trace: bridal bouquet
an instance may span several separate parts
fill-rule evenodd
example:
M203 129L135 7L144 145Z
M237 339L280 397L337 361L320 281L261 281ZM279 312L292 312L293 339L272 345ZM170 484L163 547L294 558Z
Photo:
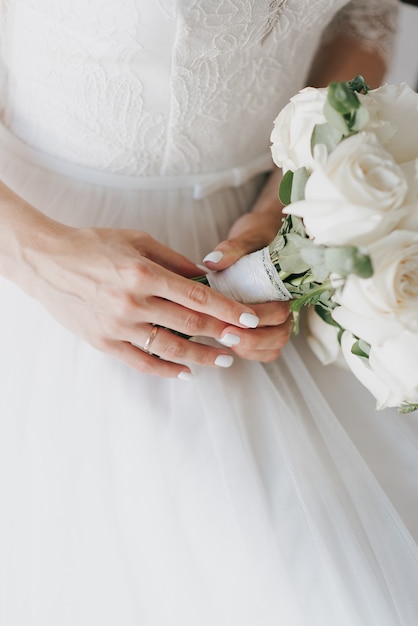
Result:
M270 300L290 300L297 330L299 313L304 304L309 306L310 332L309 343L322 362L343 361L376 398L378 409L396 406L402 413L418 409L418 95L405 84L384 86L371 91L359 75L353 81L332 83L326 88L305 88L293 97L276 118L271 138L273 162L285 172L279 190L280 199L285 206L283 224L275 239L267 248L246 256L227 270L209 273L206 278L208 284L222 292L244 302L260 302Z

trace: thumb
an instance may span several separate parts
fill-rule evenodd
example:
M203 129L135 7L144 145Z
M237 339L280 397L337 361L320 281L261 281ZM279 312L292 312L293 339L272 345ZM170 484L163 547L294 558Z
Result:
M225 269L233 264L245 255L258 249L260 246L255 245L255 242L248 240L235 238L226 240L217 245L214 250L207 254L203 260L203 262L210 270L221 270Z
M240 217L233 225L229 233L229 237L220 243L203 259L203 263L211 270L221 270L228 267L247 254L263 248L273 240L279 230L282 219L281 212L274 211L254 212L250 212Z

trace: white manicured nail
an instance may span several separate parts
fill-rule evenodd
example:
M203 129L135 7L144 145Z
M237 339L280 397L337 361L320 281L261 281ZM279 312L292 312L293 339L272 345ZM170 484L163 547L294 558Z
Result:
M218 355L218 356L215 360L215 365L219 366L220 367L227 368L231 366L234 360L232 356L228 355Z
M229 347L239 344L241 340L239 336L232 333L226 333L224 336L218 339L219 342Z
M206 262L217 263L223 258L224 254L220 251L214 251L205 256L203 260L204 264Z
M178 374L177 378L181 380L188 381L192 380L193 378L192 374L190 372L182 371Z
M201 269L204 274L207 274L209 270L208 269L206 266L200 264L196 264L199 269Z
M242 313L239 319L240 323L248 327L249 328L255 328L257 327L259 323L259 319L256 315L248 313Z

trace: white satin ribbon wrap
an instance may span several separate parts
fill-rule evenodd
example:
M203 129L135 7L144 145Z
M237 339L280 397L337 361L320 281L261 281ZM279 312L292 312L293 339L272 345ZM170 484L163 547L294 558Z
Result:
M259 303L271 301L285 301L291 299L291 295L279 277L270 257L269 248L266 247L243 257L227 269L217 272L211 272L207 274L207 279L211 287L223 294L243 303Z

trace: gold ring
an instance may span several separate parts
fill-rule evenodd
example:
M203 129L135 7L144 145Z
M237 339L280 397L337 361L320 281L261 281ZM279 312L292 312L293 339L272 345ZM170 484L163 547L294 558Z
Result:
M148 354L152 354L151 350L150 349L153 342L158 332L159 328L159 326L153 324L152 327L151 331L143 347L143 351L147 352Z

